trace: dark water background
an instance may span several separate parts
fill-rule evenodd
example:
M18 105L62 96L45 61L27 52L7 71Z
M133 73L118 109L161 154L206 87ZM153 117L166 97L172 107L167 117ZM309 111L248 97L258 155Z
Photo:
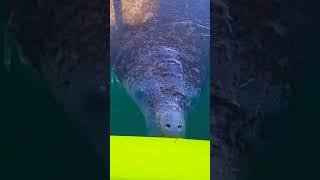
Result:
M28 66L24 66L20 64L14 63L11 68L11 72L5 72L2 65L0 71L0 79L1 83L0 96L1 101L0 104L1 113L0 118L1 123L0 128L0 164L5 166L1 170L0 179L26 179L30 179L46 179L50 180L61 179L103 179L104 175L101 162L93 149L84 136L74 125L67 113L65 113L60 105L56 103L46 85L46 82L36 73L32 73L33 69ZM17 58L14 53L13 60L17 63Z
M276 130L276 136L272 137L268 147L263 147L256 153L256 157L252 175L249 179L256 180L267 180L274 179L285 180L320 179L319 169L320 155L320 145L319 141L320 137L320 120L319 116L320 88L319 77L320 57L319 52L320 48L319 44L320 40L320 29L319 18L320 16L318 8L320 4L318 1L309 1L306 3L302 3L299 8L304 12L304 21L305 25L302 34L298 33L296 37L303 39L304 44L301 45L299 51L304 52L302 60L294 64L294 77L296 81L294 81L294 89L292 95L289 100L289 110L283 113L282 126ZM293 4L300 1L292 1Z
M86 180L91 179L105 179L105 170L102 163L98 158L94 150L87 140L74 125L68 115L56 101L52 97L45 80L29 65L22 65L19 61L16 50L13 50L12 58L13 62L10 71L6 71L3 65L3 33L8 13L5 2L0 2L0 60L0 160L0 180L7 180L25 179L42 180L63 180L82 179Z

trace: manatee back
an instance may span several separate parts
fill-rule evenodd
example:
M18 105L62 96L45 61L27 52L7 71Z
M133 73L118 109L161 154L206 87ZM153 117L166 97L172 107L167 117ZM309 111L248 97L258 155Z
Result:
M210 0L178 0L174 1L158 0L110 0L110 21L111 33L122 26L134 28L139 28L149 26L151 21L153 26L158 26L165 23L180 22L187 22L187 21L199 24L210 28Z
M210 1L208 0L187 0L167 1L163 1L159 0L159 7L158 12L154 19L159 25L160 26L163 24L175 22L190 22L198 24L204 26L208 28L210 27Z
M203 39L210 36L209 28L210 28L210 0L181 0L177 1L155 0L112 0L110 7L110 23L111 35L110 39L111 55L111 64L115 64L117 60L116 55L120 49L139 33L143 33L149 31L158 31L161 33L167 33L168 26L177 27L177 23L183 26L182 23L196 24L196 29L200 29L199 34L193 33L195 39ZM204 45L209 47L208 42Z

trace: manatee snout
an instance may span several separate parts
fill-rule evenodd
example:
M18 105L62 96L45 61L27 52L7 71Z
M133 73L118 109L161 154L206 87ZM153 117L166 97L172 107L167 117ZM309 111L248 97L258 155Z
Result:
M165 111L161 111L158 116L157 118L158 122L158 127L160 131L160 135L162 136L171 137L184 137L185 135L185 128L186 126L184 113L176 110L168 109Z
M141 81L132 89L128 92L134 92L132 96L141 111L144 115L149 135L152 136L177 137L184 138L185 136L186 129L187 113L183 107L183 103L179 102L176 98L170 94L164 93L158 87L159 83L155 83L155 81ZM162 88L166 87L167 88L171 87L171 85L165 83L160 85Z

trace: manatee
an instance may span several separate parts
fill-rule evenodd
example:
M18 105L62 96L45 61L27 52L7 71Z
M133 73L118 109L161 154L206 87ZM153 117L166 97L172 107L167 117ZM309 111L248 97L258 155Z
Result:
M139 108L145 117L147 129L150 136L185 137L187 121L189 113L203 89L205 82L209 82L210 71L210 0L204 0L194 1L190 0L172 1L150 0L115 0L110 2L110 35L110 49L112 70L118 80Z

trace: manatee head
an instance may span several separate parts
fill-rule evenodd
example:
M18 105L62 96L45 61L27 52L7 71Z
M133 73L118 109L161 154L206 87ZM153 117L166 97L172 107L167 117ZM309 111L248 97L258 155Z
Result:
M168 83L161 83L154 80L147 80L141 82L137 84L131 89L130 88L131 95L143 114L144 114L149 135L154 136L185 137L187 115L186 106L181 100L180 98L186 98L183 94L177 90L175 90L173 86Z
M188 114L192 105L193 100L199 95L200 88L196 86L196 83L192 83L197 79L190 79L193 73L188 73L187 58L189 57L181 55L179 51L173 48L162 46L149 46L145 50L149 53L143 53L143 49L140 54L133 56L132 55L126 56L134 59L128 59L118 64L116 74L120 75L120 79L129 94L138 106L145 117L146 123L148 129L149 135L154 136L181 137L185 137Z

